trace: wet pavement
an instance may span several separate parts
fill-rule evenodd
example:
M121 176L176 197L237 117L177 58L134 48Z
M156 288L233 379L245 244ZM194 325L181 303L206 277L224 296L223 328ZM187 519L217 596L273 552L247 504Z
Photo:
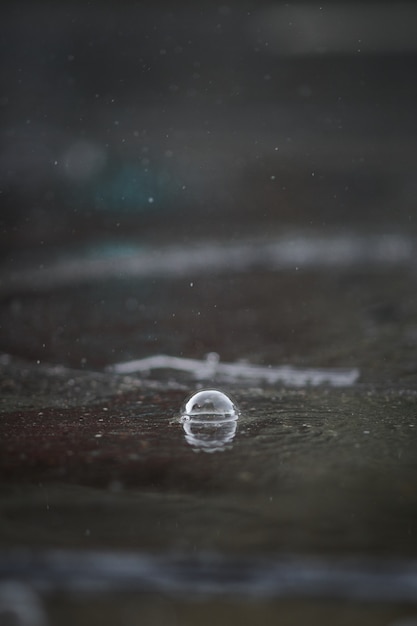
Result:
M177 14L161 2L151 9L126 3L126 14L108 2L100 13L75 5L47 10L52 29L43 30L44 3L5 10L6 93L0 100L5 115L1 130L0 405L0 617L22 624L225 624L356 624L410 626L417 623L417 258L415 160L416 153L414 49L380 53L381 38L368 36L375 48L362 56L353 50L298 53L285 38L269 4L254 10L234 5L193 10L181 5ZM202 388L221 389L239 409L233 416L184 414L184 401ZM267 49L273 23L280 34L273 51ZM313 45L300 26L295 42ZM117 29L119 46L108 47ZM144 39L138 44L135 22Z
M359 623L389 624L412 611L416 594L417 530L415 377L411 337L413 296L407 272L394 269L389 286L389 303L401 292L401 312L372 308L386 290L387 273L374 270L371 292L369 274L354 278L351 271L310 270L306 276L284 272L253 272L196 279L192 288L188 279L116 280L14 296L3 308L3 328L8 327L8 354L27 351L26 356L2 356L0 442L3 576L22 579L41 594L52 623L120 623L128 623L150 612L158 624L196 623L206 611L221 623L245 623L249 618L300 624L311 611L318 623L341 623L353 615ZM198 430L188 431L181 419L181 407L191 392L202 387L220 388L232 396L241 411L238 420L202 433L212 444L205 448ZM183 360L155 359L141 369L144 356L161 352L186 356L199 366L190 372ZM280 373L282 364L291 364L290 378L272 383L263 373ZM110 553L116 564L107 571L90 559ZM296 376L326 372L327 380L317 386ZM211 348L229 357L223 370L223 361L203 356ZM284 558L282 568L265 576L264 567L277 567ZM147 293L147 305L137 304L139 292ZM339 587L334 585L335 570L342 572ZM344 386L333 386L343 372ZM76 573L67 562L75 558ZM117 373L124 365L131 373ZM300 303L309 297L308 308Z

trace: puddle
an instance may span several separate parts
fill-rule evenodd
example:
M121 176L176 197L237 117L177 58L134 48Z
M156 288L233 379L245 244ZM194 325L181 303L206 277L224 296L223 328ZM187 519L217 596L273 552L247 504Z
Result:
M318 388L267 390L234 387L230 391L239 406L239 419L203 424L180 420L180 411L191 390L177 389L169 391L144 389L113 396L104 403L80 407L21 410L3 415L0 424L0 468L3 479L0 495L2 545L96 549L112 548L155 552L216 553L242 556L293 554L346 555L417 558L413 535L417 528L415 461L417 431L414 394L376 392L371 390ZM211 454L195 454L202 444L210 448Z

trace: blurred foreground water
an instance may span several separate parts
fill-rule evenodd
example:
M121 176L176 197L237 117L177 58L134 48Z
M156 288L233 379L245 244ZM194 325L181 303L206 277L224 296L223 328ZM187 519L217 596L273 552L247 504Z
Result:
M411 4L288 4L171 6L163 3L90 6L38 3L9 3L2 11L3 84L0 165L1 217L0 326L0 618L22 624L250 624L376 624L410 626L417 623L417 433L416 159L415 7ZM202 388L222 390L237 404L231 419L199 420L183 411L185 399Z

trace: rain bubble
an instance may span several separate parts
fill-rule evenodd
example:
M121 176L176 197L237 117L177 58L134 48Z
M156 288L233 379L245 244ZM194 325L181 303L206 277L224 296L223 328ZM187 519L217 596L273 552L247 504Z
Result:
M192 446L195 451L213 452L225 450L233 440L236 434L239 412L236 406L230 398L222 392L212 389L208 389L196 393L187 400L183 407L181 419L187 443Z
M201 421L212 421L235 420L238 418L238 411L235 405L227 395L220 391L213 389L209 389L200 391L190 397L184 406L182 413L183 418Z

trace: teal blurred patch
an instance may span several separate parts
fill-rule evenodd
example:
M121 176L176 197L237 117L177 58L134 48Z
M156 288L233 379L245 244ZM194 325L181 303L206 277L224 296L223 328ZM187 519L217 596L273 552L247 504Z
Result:
M133 243L111 242L101 242L97 244L91 245L85 250L85 258L100 259L123 258L136 255L143 250L143 247Z
M99 212L113 212L129 214L133 214L158 211L169 206L170 202L181 186L179 181L169 172L157 168L145 167L132 163L126 163L116 166L108 166L98 175L87 182L77 185L75 192L77 202Z

